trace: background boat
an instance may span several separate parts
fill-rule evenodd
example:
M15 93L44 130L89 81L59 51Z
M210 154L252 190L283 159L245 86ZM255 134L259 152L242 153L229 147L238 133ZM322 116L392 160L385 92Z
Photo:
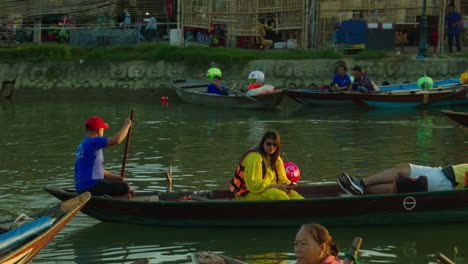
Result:
M287 95L292 99L300 103L307 105L332 106L350 105L354 105L353 98L345 93L337 92L327 92L310 89L301 89L297 90L288 90ZM414 90L415 91L421 91L421 90L416 83L409 83L407 84L400 84L383 86L379 87L382 92L401 92ZM452 79L436 81L434 85L433 90L439 90L450 89L459 85L460 79L456 78Z
M357 197L344 196L337 184L322 184L297 187L296 190L307 199L301 200L261 201L238 201L231 198L231 193L226 190L219 190L165 193L159 192L137 192L137 196L131 200L125 200L100 197L92 197L91 201L81 210L86 214L102 221L121 222L137 224L167 226L269 226L298 226L308 222L316 222L328 226L336 226L435 223L458 222L468 221L468 189L436 192L426 192L402 194L376 195L369 195ZM77 193L47 186L46 191L62 200L68 199L77 195ZM193 200L184 200L191 196Z
M441 112L454 121L465 127L468 127L468 112L457 112L449 110L441 110Z
M468 104L468 99L467 95L468 91L468 86L464 85L459 85L453 87L442 89L419 90L417 91L412 90L410 91L396 91L384 93L369 94L350 92L346 92L346 94L351 96L353 101L371 108L412 108L434 106L440 106L453 105Z
M0 222L0 230L5 232L0 237L0 264L20 264L29 262L41 249L47 245L50 240L72 219L89 200L91 197L90 193L84 193L80 195L75 195L70 199L37 214L29 216L33 221L13 229L9 230L12 225L14 225L16 219L9 220ZM37 221L41 222L40 227L37 223Z
M207 87L210 83L206 81L191 79L171 79L171 85L175 88L177 93L184 102L194 104L217 107L230 108L255 109L270 109L275 107L280 104L286 92L286 89L278 89L268 93L257 95L249 96L243 93L231 89L228 96L223 95L211 94L206 93Z

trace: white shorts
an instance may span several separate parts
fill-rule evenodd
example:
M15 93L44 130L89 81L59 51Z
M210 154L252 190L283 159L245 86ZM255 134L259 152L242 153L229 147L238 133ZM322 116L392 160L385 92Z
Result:
M452 190L453 186L450 180L444 174L441 167L432 167L409 164L411 172L410 178L417 178L420 176L427 176L428 182L428 191L437 191Z

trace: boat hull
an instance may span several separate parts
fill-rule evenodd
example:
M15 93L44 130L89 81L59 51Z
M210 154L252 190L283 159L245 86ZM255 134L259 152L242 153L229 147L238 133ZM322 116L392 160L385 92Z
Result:
M339 106L354 105L354 102L352 101L352 97L348 95L343 93L333 92L320 92L307 89L302 90L288 90L287 95L292 99L306 105L327 106Z
M236 95L231 95L227 96L223 95L211 94L206 93L206 87L209 83L189 79L177 82L172 81L172 85L176 88L176 92L182 100L187 103L206 106L228 108L253 109L270 109L275 107L281 103L286 93L286 89L279 89L269 93L258 95L249 96L239 93Z
M420 92L408 93L388 93L372 94L352 93L348 93L356 103L364 105L370 108L382 108L387 109L392 108L396 108L400 109L405 108L432 107L436 107L454 105L468 104L468 89L464 86L462 86L457 89L457 88L439 91Z
M9 254L0 257L0 264L20 264L27 263L44 247L50 242L53 238L83 207L86 203L91 197L89 193L87 193L80 195L75 195L69 199L65 199L58 209L63 211L64 215L51 227L47 230L37 235L37 237L31 241L28 242L13 250ZM52 210L52 208L48 210Z
M97 197L93 197L82 211L90 216L102 221L119 222L147 225L170 226L297 226L309 222L317 222L329 226L404 224L454 222L468 221L468 190L455 191L433 192L390 195L373 195L357 197L337 197L311 198L303 200L271 201L241 201L231 200L160 202L129 201ZM60 199L65 199L73 197L73 193L48 188L47 191ZM338 192L338 185L330 185L320 188L327 188L331 191ZM304 191L298 188L299 193L305 195Z
M468 112L458 112L447 110L442 110L441 112L454 121L465 127L468 127Z

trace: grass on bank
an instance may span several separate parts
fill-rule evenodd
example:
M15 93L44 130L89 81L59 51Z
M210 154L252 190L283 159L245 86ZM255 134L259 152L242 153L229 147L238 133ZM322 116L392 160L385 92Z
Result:
M266 52L258 50L238 49L214 48L195 46L183 47L171 46L162 42L161 44L143 44L132 46L102 47L98 48L86 48L75 46L55 44L37 45L21 45L11 48L0 48L0 61L29 61L33 62L48 61L71 61L83 59L87 61L128 61L132 60L155 61L162 61L184 62L191 65L206 65L213 61L217 63L226 65L233 64L245 64L249 61L254 60L258 60L323 59L338 59L347 57L357 59L381 59L389 57L389 53L381 51L375 51L367 50L354 55L345 56L333 49L327 49L319 51L291 50L293 51L270 51Z

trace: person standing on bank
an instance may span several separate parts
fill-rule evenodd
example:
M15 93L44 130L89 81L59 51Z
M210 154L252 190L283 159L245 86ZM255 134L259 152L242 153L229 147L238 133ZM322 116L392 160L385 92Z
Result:
M452 4L450 4L447 9L446 21L448 38L448 42L449 52L451 53L453 52L452 48L454 37L455 39L455 43L457 48L457 52L461 52L460 37L460 33L461 17L459 13L455 11L455 6Z
M127 118L123 126L118 133L111 137L104 137L104 129L110 128L99 116L94 116L86 119L85 126L86 136L78 146L75 153L75 187L78 193L89 191L92 195L101 196L107 195L115 198L130 199L136 194L131 190L124 178L120 176L103 169L103 156L102 149L108 147L120 144L124 141L132 124L131 118Z
M284 164L280 156L280 135L275 131L267 131L263 136L259 145L242 156L234 177L231 181L230 190L235 196L237 200L277 200L304 199L300 194L293 190L293 186L290 181L286 176Z

